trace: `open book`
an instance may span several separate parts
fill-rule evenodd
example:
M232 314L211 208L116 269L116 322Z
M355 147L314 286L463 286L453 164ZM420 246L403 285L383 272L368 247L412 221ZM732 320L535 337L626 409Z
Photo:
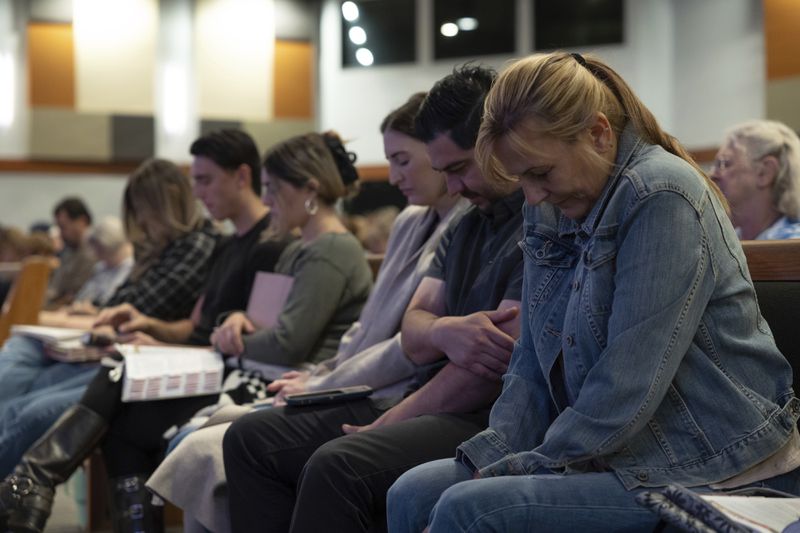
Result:
M762 532L769 533L797 533L800 529L800 498L784 497L784 493L761 488L743 489L751 492L758 491L756 495L709 493L696 492L691 489L676 485L669 485L662 488L640 493L636 498L637 503L649 509L666 522L677 527L683 531L742 533Z
M46 343L54 343L72 340L79 339L88 331L80 329L39 326L35 325L13 325L11 328L11 333L17 335L21 335L37 339Z
M122 401L127 402L205 395L219 393L221 389L224 365L221 355L213 349L181 346L150 346L116 345L116 349L125 358L125 371L122 394Z
M53 359L63 362L76 362L99 361L103 356L108 354L109 349L95 346L86 346L89 338L89 331L81 329L64 328L29 325L14 325L11 329L11 334L26 336L41 341L45 354Z
M723 513L734 522L744 525L755 531L762 532L782 532L793 523L796 527L800 527L800 498L789 498L754 496L701 495L701 497Z

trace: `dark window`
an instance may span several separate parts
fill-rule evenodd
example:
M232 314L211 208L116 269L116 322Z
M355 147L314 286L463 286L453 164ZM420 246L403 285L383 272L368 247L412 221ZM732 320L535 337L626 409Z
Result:
M534 49L542 50L622 43L624 23L623 0L534 0L533 18L534 38Z
M364 66L408 62L414 62L416 58L416 20L415 0L361 0L353 2L340 2L343 8L340 12L342 23L342 63L343 67ZM356 18L350 15L358 13Z
M434 0L434 58L439 59L469 57L498 54L513 54L515 50L515 0L495 0L491 2L484 0Z

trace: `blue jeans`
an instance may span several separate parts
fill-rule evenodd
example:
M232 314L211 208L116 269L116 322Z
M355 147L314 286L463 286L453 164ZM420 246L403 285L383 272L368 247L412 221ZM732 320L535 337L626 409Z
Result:
M651 488L626 490L613 472L564 475L547 474L520 476L504 476L473 480L469 469L451 458L425 464L410 470L398 479L388 492L387 513L390 533L420 532L429 524L431 533L459 531L543 531L547 532L600 531L633 532L652 531L658 523L658 517L635 502L635 496ZM798 494L798 472L790 473L753 484ZM711 489L701 487L693 489L702 492Z
M45 354L41 342L30 338L19 336L12 336L5 344L0 352L0 412L2 412L7 402L16 400L31 392L64 382L76 375L86 373L88 368L97 369L98 365L94 363L85 364L62 363L52 359Z
M0 477L9 474L25 452L58 418L67 408L78 402L85 388L97 371L98 364L71 364L56 362L45 355L40 342L24 337L14 336L8 340L0 353Z

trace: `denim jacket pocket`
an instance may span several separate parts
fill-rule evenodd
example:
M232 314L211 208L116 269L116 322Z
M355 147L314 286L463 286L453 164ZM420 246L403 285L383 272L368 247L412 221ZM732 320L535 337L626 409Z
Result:
M590 332L600 347L604 348L607 343L607 331L608 319L611 313L615 283L617 245L616 240L616 226L599 229L593 238L587 245L582 255L583 273L581 304Z
M531 307L544 298L549 298L553 290L558 287L568 271L572 269L576 263L578 256L578 249L573 245L560 239L557 234L547 227L541 228L537 225L526 229L525 239L518 244L526 257L525 266L525 278L528 284L528 291L525 297Z
M524 239L520 244L523 251L537 267L570 268L574 265L577 255L577 248L570 243L561 240L555 232L547 226L535 225L527 230Z
M591 270L595 270L602 267L607 263L615 259L617 252L616 234L618 229L617 225L601 227L596 230L593 237L585 248L583 255L583 261L587 269Z

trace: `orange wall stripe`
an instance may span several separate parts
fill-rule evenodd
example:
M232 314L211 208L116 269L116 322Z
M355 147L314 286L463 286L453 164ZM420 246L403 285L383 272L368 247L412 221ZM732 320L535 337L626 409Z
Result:
M274 118L313 118L313 48L310 42L282 40L276 40L275 47L274 76Z
M71 24L57 23L29 23L28 28L29 101L31 106L41 106L75 108L75 75L73 29Z
M800 20L800 3L796 0L764 0L764 28L766 51L767 75L768 80L778 79L800 75Z

